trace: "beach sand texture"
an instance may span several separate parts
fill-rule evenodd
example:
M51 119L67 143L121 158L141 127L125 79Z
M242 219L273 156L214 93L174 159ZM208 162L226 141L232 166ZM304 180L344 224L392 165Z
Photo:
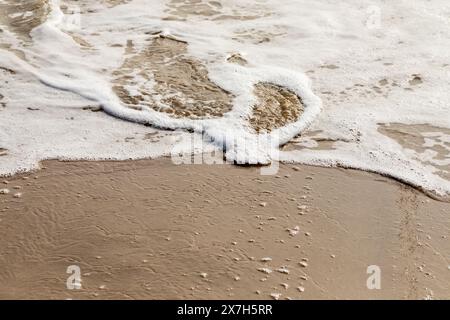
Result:
M328 1L172 0L66 0L2 0L0 10L0 299L450 299L450 106L448 49L450 45L449 8L444 1L401 1L387 5L384 1L353 1L337 4ZM244 159L243 166L227 164L175 164L178 155L215 151L235 161ZM71 265L80 269L81 287L73 290L67 287ZM281 167L271 175L261 175L261 167L248 165L251 159ZM370 289L370 272L374 267L380 271L380 289ZM257 145L260 136L281 139L273 144ZM222 143L225 134L231 134L231 143Z
M449 204L431 199L416 190L378 175L350 170L283 165L276 176L261 176L258 169L233 166L175 165L168 159L115 162L69 162L45 161L43 170L9 179L3 186L12 190L10 194L0 196L0 232L2 239L0 250L0 298L63 299L272 299L271 294L281 294L280 299L448 299L450 290L449 249L450 226ZM80 266L82 289L68 290L66 269L71 265ZM381 290L369 290L366 285L368 277L367 267L375 264L381 268Z

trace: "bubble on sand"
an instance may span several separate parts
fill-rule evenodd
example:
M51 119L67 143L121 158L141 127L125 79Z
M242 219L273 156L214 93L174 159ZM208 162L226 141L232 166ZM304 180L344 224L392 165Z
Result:
M287 274L291 273L290 272L286 267L282 267L276 270L276 271L280 273Z
M281 298L282 294L280 293L271 293L270 296L271 297L275 300L279 300Z
M299 226L296 226L292 229L288 229L289 235L293 237L294 236L296 236L299 232L300 230Z

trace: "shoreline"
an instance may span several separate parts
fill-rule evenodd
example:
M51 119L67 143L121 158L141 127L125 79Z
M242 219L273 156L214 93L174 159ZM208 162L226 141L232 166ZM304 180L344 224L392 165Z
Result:
M278 176L261 176L256 167L242 167L230 165L173 165L167 157L149 160L109 161L68 161L46 160L41 163L42 169L5 178L10 182L0 188L11 188L11 194L0 196L0 231L4 236L0 256L0 298L99 299L123 298L132 299L394 299L450 298L450 262L447 258L450 216L449 203L436 201L417 190L386 177L356 170L281 164ZM82 289L68 290L66 268L75 264L81 268ZM367 266L376 265L381 269L381 290L367 290Z
M444 195L440 195L433 191L398 177L392 176L386 173L383 173L372 170L361 169L356 167L340 166L342 165L333 166L329 166L301 163L297 163L289 161L273 161L270 165L260 164L238 164L224 160L219 161L218 163L208 164L202 163L198 164L193 162L191 163L172 163L176 166L181 165L193 165L197 166L201 165L206 166L231 166L247 168L259 169L272 166L273 163L277 163L277 166L285 165L295 167L307 167L329 169L345 170L356 171L378 176L382 179L387 179L413 189L433 200L445 203L450 203L450 194ZM70 158L66 159L62 158L55 158L39 160L35 168L21 169L13 173L1 174L0 172L0 180L6 180L28 175L35 174L47 168L41 164L49 162L74 163L75 162L98 163L132 162L147 161L157 161L159 160L172 162L171 155L159 155L161 156L149 157L143 157L122 159L106 158L93 159L75 158L74 159ZM199 155L204 155L201 153L196 154L194 153L190 155L193 158Z

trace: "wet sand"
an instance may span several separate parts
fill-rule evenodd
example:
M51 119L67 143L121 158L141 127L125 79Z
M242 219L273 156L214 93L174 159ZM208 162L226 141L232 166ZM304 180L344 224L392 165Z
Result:
M378 175L344 169L281 165L277 176L261 176L258 168L223 165L175 165L168 159L114 162L72 162L44 161L40 171L8 178L0 186L9 190L9 194L0 194L0 232L2 239L0 250L0 299L41 299L274 299L397 299L450 298L450 228L450 204L434 200L414 189ZM81 270L82 289L77 290L66 289L67 267L76 264ZM369 290L366 285L368 265L378 265L381 270L381 289Z

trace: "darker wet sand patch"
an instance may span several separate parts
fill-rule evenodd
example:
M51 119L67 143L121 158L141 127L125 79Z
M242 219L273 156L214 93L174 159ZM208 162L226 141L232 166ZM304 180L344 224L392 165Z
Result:
M423 80L421 76L417 74L413 74L412 77L413 78L408 81L408 83L412 86L414 86L419 85L423 83Z
M244 66L248 64L248 61L244 58L243 58L241 54L237 53L233 53L235 54L231 54L227 59L228 62L238 64L242 66Z
M334 70L338 69L340 68L336 65L332 64L326 64L319 67L323 69L327 69Z
M29 39L29 35L31 30L43 23L46 19L49 9L48 0L7 0L0 3L0 23L6 25L8 29L14 32L23 38Z
M171 0L167 5L168 8L164 11L169 15L164 19L169 20L186 20L190 16L196 16L211 17L220 14L220 10L222 7L221 3L216 1L212 1L212 4L210 1L188 0Z
M285 30L281 27L277 26L273 26L271 30L258 29L252 28L244 29L235 31L232 39L242 43L262 44L270 42L274 39L278 37L282 36L286 34Z
M327 136L322 130L315 130L311 131L308 131L299 136L296 137L282 147L282 151L290 151L307 149L310 150L332 150L336 149L334 145L338 142L347 143L351 141L346 139L340 138L331 138ZM358 133L356 139L354 140L358 140Z
M196 119L220 117L232 109L232 95L214 83L209 79L206 67L198 60L187 55L187 43L167 36L159 36L151 40L147 48L140 52L133 54L129 47L133 45L128 43L127 50L130 54L120 69L112 73L116 78L113 83L115 92L128 107L138 109L149 108L166 113L178 118L187 118ZM133 95L127 90L127 86L135 86L138 93ZM150 87L150 81L154 81L153 92ZM142 79L141 83L137 83L137 77ZM157 94L160 99L154 99Z
M255 95L257 96L258 102L256 106L254 107L252 116L249 121L252 128L257 132L268 132L282 127L286 125L297 121L303 112L304 108L301 98L291 91L283 87L268 83L260 83L255 86Z
M113 90L127 107L139 110L150 108L156 111L166 113L176 118L204 119L221 117L232 109L232 94L224 90L209 79L206 67L198 60L187 55L187 43L172 37L159 35L152 39L147 48L140 52L136 52L132 42L128 40L125 53L128 57L120 68L114 72ZM251 127L257 132L263 131L267 132L284 126L298 120L304 109L301 99L297 95L285 88L269 83L256 84L254 93L257 97L258 102L249 121ZM247 61L237 53L230 56L227 60L231 63L246 65ZM130 91L129 87L133 87L133 95Z
M412 150L416 152L418 157L421 155L430 154L425 160L418 158L416 159L425 164L434 166L439 170L435 173L445 179L450 180L450 141L448 140L450 137L450 129L434 126L427 124L420 124L410 125L398 123L389 123L387 124L379 124L378 131L384 135L389 137L399 143L403 148Z
M224 7L223 3L219 1L197 0L172 0L167 3L165 13L168 15L163 18L163 20L170 20L187 21L188 19L197 17L208 20L252 20L271 15L260 5L258 4L253 4L251 9L249 9L250 14L245 14L242 12L242 8Z

